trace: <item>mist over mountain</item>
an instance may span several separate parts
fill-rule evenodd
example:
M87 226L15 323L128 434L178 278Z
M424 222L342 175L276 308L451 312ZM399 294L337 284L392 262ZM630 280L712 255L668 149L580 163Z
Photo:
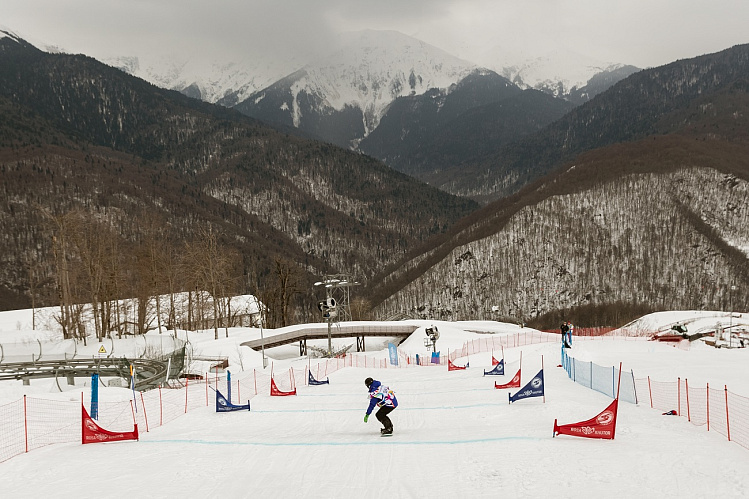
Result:
M394 31L368 30L343 34L328 55L323 57L296 53L280 59L253 50L241 60L215 58L210 60L182 55L159 56L155 55L120 57L106 62L162 87L177 90L189 96L231 107L263 121L296 128L304 133L341 146L356 149L360 141L374 131L392 102L398 98L423 95L432 90L446 92L472 72L481 69L476 63L462 60L421 41ZM504 76L521 89L535 89L577 104L587 100L637 69L623 64L596 61L574 53L554 52L541 57L512 56L512 60L499 52L486 57L488 70Z
M499 68L497 72L523 89L532 88L557 97L572 101L576 104L586 102L618 81L639 70L636 67L619 62L614 63L595 60L575 52L557 50L535 57L512 56L515 62L507 63L507 56L500 51L485 56L484 60L499 61L489 65Z
M235 107L238 111L266 122L292 126L344 147L354 148L359 141L376 129L385 111L396 98L412 95L421 95L433 88L445 88L467 76L476 67L472 63L458 59L434 47L396 32L366 31L350 35L343 48L326 58L310 64L253 95Z

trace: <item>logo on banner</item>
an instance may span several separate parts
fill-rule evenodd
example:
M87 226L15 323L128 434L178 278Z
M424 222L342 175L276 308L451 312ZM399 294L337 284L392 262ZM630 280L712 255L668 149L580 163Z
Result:
M598 415L596 419L596 422L601 425L608 425L612 423L614 419L615 416L613 412L607 410Z
M536 389L540 388L543 383L543 382L541 378L535 377L530 383L532 388Z

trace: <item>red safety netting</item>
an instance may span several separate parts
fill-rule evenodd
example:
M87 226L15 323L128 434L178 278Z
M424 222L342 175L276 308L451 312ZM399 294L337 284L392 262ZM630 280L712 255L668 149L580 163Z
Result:
M28 433L28 451L55 443L80 442L81 430L80 400L76 401L59 401L26 397L26 425Z
M0 406L0 462L4 461L27 451L24 420L24 399L20 399Z

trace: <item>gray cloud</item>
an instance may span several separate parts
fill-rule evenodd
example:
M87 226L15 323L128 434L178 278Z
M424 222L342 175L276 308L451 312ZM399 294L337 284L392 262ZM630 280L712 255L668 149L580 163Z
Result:
M0 22L24 36L95 56L126 55L151 51L189 51L207 56L225 53L250 54L257 52L274 53L281 57L298 50L324 50L338 32L363 29L392 29L414 36L464 58L475 60L490 47L498 46L532 55L560 49L571 50L605 61L630 63L640 66L653 66L722 49L749 41L744 24L749 17L749 2L742 0L631 0L625 2L603 2L599 0L384 0L374 2L369 0L130 0L3 0L3 17Z

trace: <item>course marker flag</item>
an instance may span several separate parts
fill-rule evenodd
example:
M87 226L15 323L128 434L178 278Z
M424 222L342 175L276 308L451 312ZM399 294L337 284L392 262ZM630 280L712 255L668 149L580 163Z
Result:
M329 384L329 378L326 378L326 380L318 380L314 378L310 370L308 373L308 384L311 385L316 385Z
M138 426L134 423L134 430L127 432L114 432L103 429L91 418L86 410L85 406L81 403L82 409L82 444L129 440L138 440Z
M614 439L615 435L618 407L618 400L621 377L621 364L620 362L619 379L617 390L617 397L601 412L596 416L588 420L576 423L564 425L558 425L556 418L554 422L553 437L562 434L587 438L610 439Z
M453 362L448 359L448 371L460 370L464 370L469 367L469 363L467 362L465 366L457 366L452 363Z
M495 381L495 389L519 388L520 388L521 384L521 370L520 368L510 382L503 384L497 384Z
M513 395L508 393L509 403L511 403L521 399L535 397L545 397L544 388L544 382L543 367L535 377L534 377L520 390Z
M505 365L504 363L504 359L502 359L495 364L493 369L489 371L484 371L484 375L504 375L505 373L504 369Z
M279 390L273 378L271 378L271 384L270 395L273 396L282 396L297 395L296 389L295 387L292 391L286 392Z
M216 412L229 412L243 410L250 411L250 401L245 405L237 405L233 404L229 401L216 389Z

